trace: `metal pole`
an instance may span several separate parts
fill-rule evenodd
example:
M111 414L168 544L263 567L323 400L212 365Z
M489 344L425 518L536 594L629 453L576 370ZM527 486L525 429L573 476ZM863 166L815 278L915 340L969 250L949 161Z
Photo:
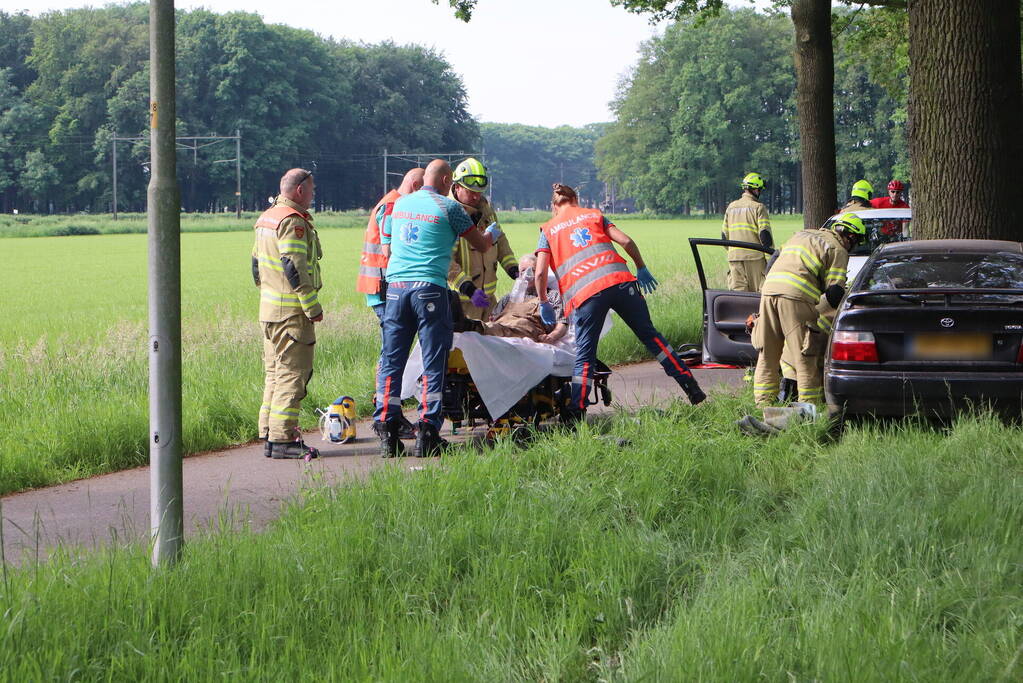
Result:
M151 176L147 191L149 288L150 430L150 496L152 547L153 566L172 564L179 556L183 545L181 368L180 291L180 198L176 174L174 0L150 0L150 58Z
M236 212L236 218L241 219L241 182L240 159L240 139L241 141L240 130L236 129Z
M388 157L387 150L385 147L383 158L383 194L386 195L388 191L388 169L387 159Z
M117 220L118 209L117 196L117 136L115 131L112 141L112 148L113 152L112 157L112 164L113 168L112 175L113 211L113 220Z

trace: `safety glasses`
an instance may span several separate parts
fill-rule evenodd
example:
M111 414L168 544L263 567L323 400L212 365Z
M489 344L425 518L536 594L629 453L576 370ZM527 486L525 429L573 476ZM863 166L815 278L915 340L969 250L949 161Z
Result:
M486 188L488 181L487 177L482 175L466 175L459 178L458 182L468 187L482 189Z

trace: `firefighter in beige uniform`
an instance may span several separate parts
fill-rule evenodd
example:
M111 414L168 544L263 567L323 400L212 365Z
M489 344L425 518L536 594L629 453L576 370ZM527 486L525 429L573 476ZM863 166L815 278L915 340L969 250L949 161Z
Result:
M722 230L722 239L749 242L769 248L774 247L769 216L766 209L759 199L764 183L763 178L757 173L748 173L743 179L741 185L744 191L741 197L728 205L725 212ZM738 247L729 247L727 256L729 264L728 283L729 290L757 292L763 283L766 261L764 252Z
M754 398L758 405L770 404L777 398L780 386L779 367L784 345L791 349L789 356L796 373L799 401L818 403L823 397L820 357L824 352L828 337L818 326L819 311L817 307L823 298L831 308L836 307L843 295L846 282L849 249L866 235L864 224L855 214L844 214L827 229L801 231L786 242L763 285L759 317L753 331L753 344L759 353L754 378Z
M487 322L496 301L497 271L499 264L512 280L517 280L519 274L517 261L506 236L502 235L495 247L485 252L474 249L466 239L460 239L456 242L448 275L448 286L459 293L463 312L466 318ZM482 163L473 158L467 158L456 167L452 176L453 185L449 196L459 202L481 232L497 222L497 216L489 202L481 194L489 185L486 169Z
M263 326L265 382L263 399L259 415L260 436L267 439L265 455L275 458L312 458L318 455L317 451L303 443L298 425L301 403L306 394L306 386L312 375L315 336L314 323L322 321L323 313L317 296L322 285L319 261L323 253L308 210L314 196L314 183L311 172L301 169L291 169L280 180L280 193L273 206L261 215L255 224L255 244L252 257L253 278L260 290L260 306L259 319Z

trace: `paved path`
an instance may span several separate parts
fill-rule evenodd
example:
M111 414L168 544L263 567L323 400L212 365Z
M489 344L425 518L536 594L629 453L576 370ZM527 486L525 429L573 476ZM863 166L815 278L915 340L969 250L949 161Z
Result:
M350 445L322 443L318 434L310 434L307 441L320 449L321 458L310 462L265 459L261 442L185 458L184 464L185 528L188 535L223 524L259 529L278 516L283 503L293 499L303 485L318 482L335 483L364 476L373 469L385 466L411 469L436 460L403 459L391 461L376 457L376 443L367 420L357 424L358 440ZM14 562L33 557L45 557L51 549L61 544L78 548L91 548L111 543L133 542L147 538L149 527L149 467L142 467L2 497L3 557ZM628 407L657 404L681 395L675 383L666 377L658 364L650 362L616 368L610 380L614 401ZM696 377L708 394L718 391L734 392L741 384L742 370L696 370Z

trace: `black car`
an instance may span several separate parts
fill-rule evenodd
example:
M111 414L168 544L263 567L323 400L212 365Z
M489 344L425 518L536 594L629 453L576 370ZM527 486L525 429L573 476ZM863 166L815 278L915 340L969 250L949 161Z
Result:
M986 240L919 240L884 245L872 254L854 281L839 308L825 366L825 393L830 410L856 415L898 416L912 414L951 416L970 406L991 406L1002 413L1019 416L1023 402L1023 245L1017 242Z

